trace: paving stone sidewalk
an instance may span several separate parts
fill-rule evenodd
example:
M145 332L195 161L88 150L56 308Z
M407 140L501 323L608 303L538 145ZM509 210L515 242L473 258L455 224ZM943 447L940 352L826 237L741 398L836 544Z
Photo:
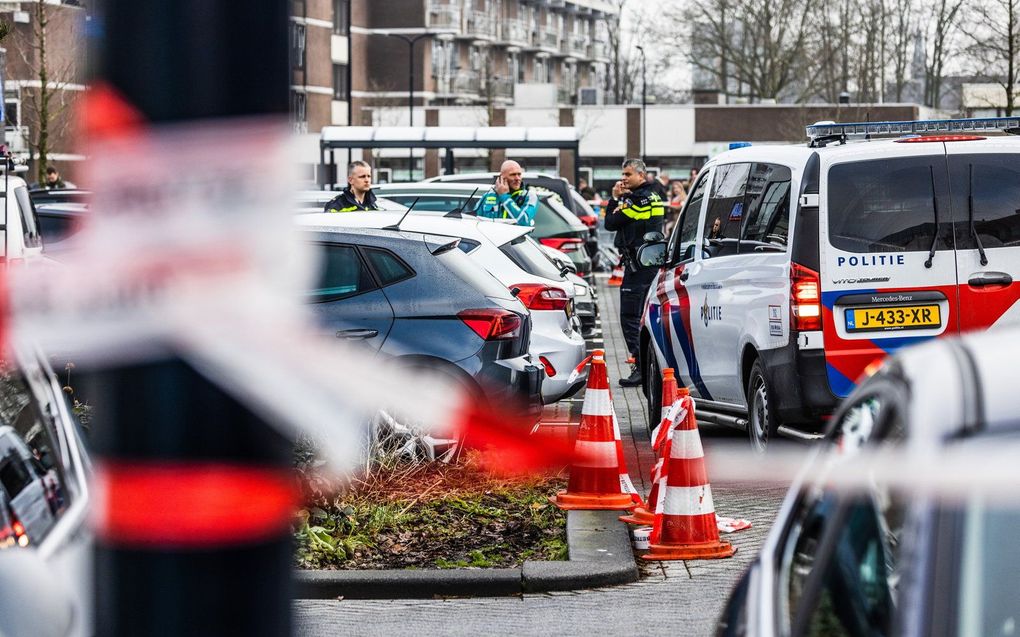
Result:
M782 488L744 484L712 484L717 513L751 520L752 529L724 536L739 549L731 559L677 562L657 562L643 567L644 577L637 583L605 589L528 595L517 597L428 600L295 600L295 635L321 636L347 634L392 636L430 634L455 635L503 634L512 635L602 635L619 634L705 636L713 634L715 622L734 583L757 552L786 490ZM630 374L618 318L619 288L606 288L604 275L599 281L604 343L615 406L620 423L628 467L637 488L643 491L654 459L648 442L644 397L640 389L623 389L615 384L620 377ZM741 434L718 428L702 428L703 441L708 451L717 440L738 441Z

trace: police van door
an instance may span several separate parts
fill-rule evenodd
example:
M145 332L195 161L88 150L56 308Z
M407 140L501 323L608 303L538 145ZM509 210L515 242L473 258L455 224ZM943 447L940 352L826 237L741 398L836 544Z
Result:
M690 275L690 269L695 267L695 252L698 244L697 235L706 194L712 175L712 169L704 169L688 197L684 208L671 236L666 258L666 264L653 291L656 302L649 303L647 319L650 331L666 367L674 368L680 386L689 387L697 397L710 398L703 382L698 362L698 356L691 330L692 323L698 316L698 309L688 294L685 281Z
M895 143L894 150L882 143L862 147L861 153L844 150L833 163L822 161L820 193L822 213L819 217L822 315L826 371L830 389L836 397L847 396L865 372L895 350L933 337L957 332L958 295L955 253L944 148L942 143Z
M956 240L960 301L959 328L965 331L1020 324L1020 202L1020 140L1013 138L995 138L979 142L965 141L946 143Z

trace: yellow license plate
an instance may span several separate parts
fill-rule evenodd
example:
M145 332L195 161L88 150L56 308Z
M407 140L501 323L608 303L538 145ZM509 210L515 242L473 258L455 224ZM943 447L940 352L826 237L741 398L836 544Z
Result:
M920 305L914 306L863 308L847 309L845 313L846 328L848 332L873 331L918 328L938 328L941 324L940 309L938 305Z

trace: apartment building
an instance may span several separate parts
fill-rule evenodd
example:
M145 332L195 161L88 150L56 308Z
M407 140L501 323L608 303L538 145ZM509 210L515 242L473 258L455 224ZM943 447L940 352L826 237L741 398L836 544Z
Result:
M414 106L486 106L489 119L496 109L523 103L533 106L563 106L601 102L600 94L610 61L608 29L616 14L612 3L602 0L352 0L351 30L353 71L351 93L352 123L359 125L408 125L407 116L400 122L381 121L376 110L408 104L413 74ZM414 125L426 125L424 109L414 113Z
M291 116L295 132L317 134L324 125L349 125L350 111L351 44L350 40L351 0L291 0L290 34L291 66Z

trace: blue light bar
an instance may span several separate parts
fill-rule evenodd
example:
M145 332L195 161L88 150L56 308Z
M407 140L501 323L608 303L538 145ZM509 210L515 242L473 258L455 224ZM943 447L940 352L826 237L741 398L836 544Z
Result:
M813 140L824 137L899 136L915 134L965 134L985 132L1002 132L1020 129L1020 117L980 118L937 120L896 121L848 123L819 123L805 127L809 139Z

